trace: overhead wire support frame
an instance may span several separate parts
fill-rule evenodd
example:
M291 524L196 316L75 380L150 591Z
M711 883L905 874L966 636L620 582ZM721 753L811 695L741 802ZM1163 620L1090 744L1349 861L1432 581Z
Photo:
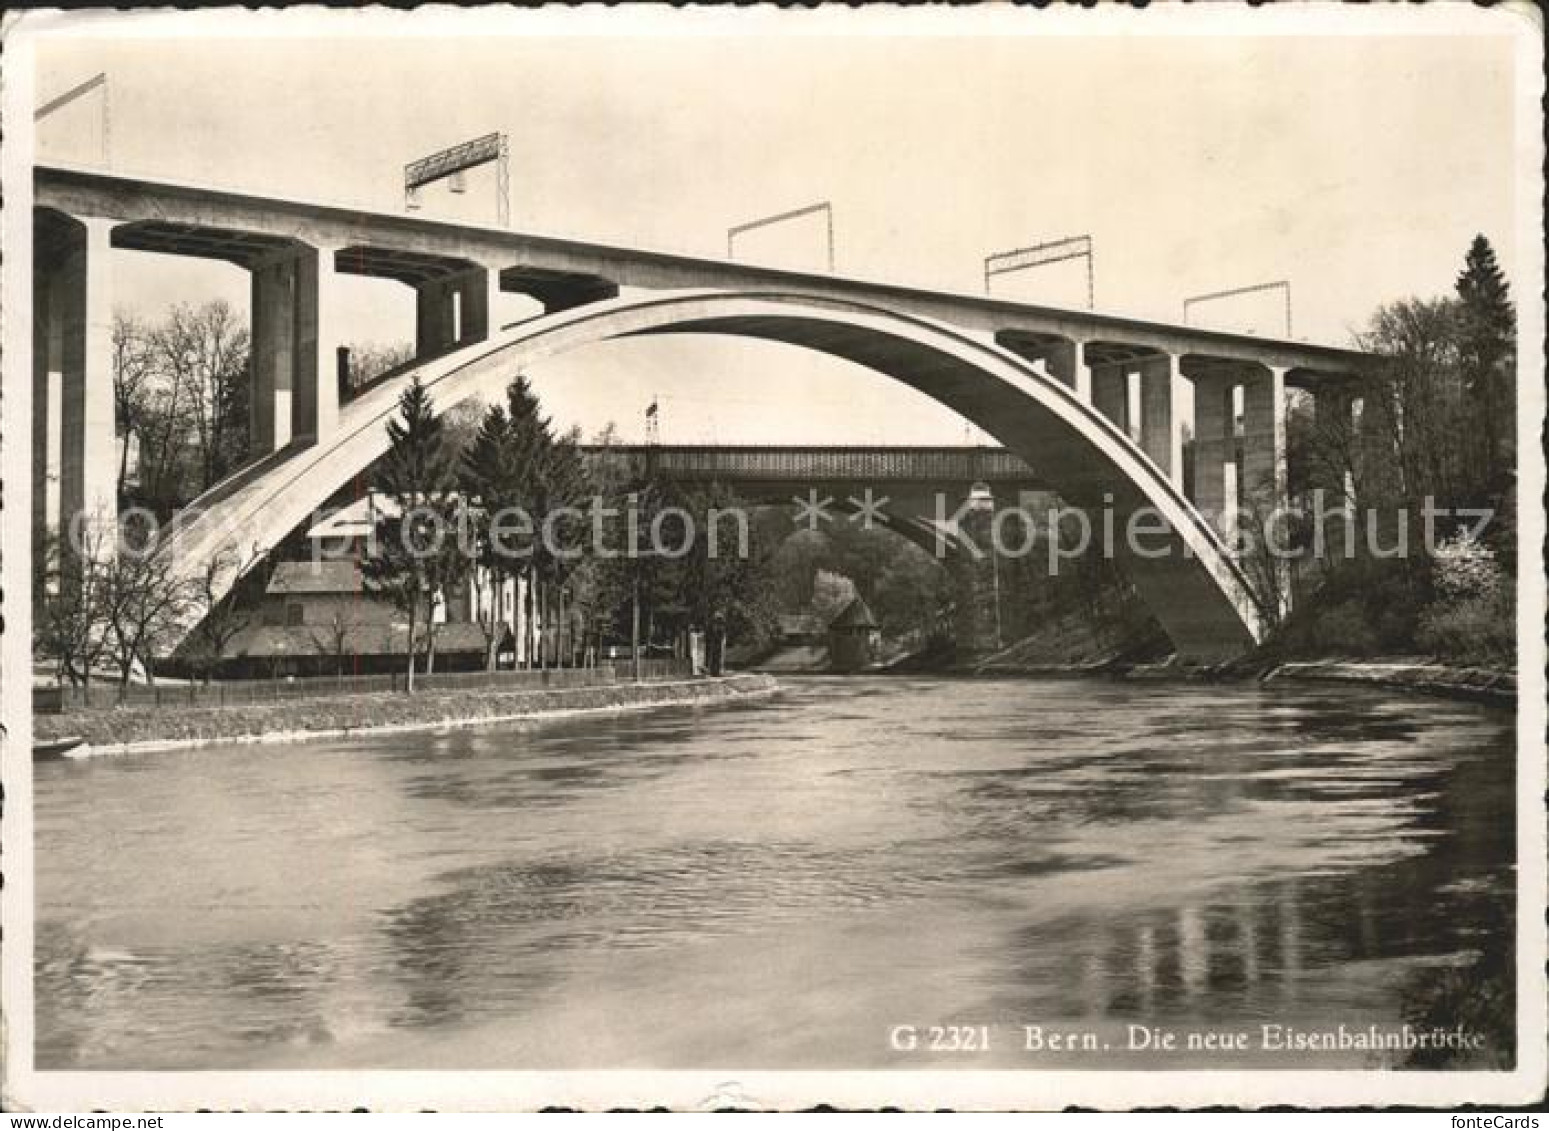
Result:
M1290 282L1286 280L1279 280L1271 282L1236 288L1185 298L1182 305L1182 316L1184 324L1188 325L1191 306L1210 301L1266 291L1279 289L1284 291L1284 331L1288 339L1292 334L1292 303Z
M100 72L85 81L55 97L36 109L34 113L34 122L40 121L49 115L98 88L102 91L101 146L103 166L109 166L111 149L110 144L110 94L107 72Z
M1077 258L1086 258L1087 309L1095 309L1095 290L1093 240L1089 234L1043 242L1029 247L1000 252L987 256L984 260L984 292L989 295L991 279L996 276Z
M493 132L427 156L404 165L405 208L418 208L418 190L423 186L445 178L455 178L468 169L492 162L496 164L498 222L503 227L509 226L509 181L507 136L500 132ZM460 191L460 187L454 183L454 191Z

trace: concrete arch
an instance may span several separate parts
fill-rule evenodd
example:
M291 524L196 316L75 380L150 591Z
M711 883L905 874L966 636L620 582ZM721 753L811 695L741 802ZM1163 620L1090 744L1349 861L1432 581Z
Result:
M900 381L964 416L1041 471L1066 502L1090 512L1096 537L1111 529L1115 554L1184 657L1213 661L1239 655L1259 639L1264 627L1243 574L1210 526L1151 460L1114 425L1058 382L998 345L937 322L859 302L799 293L689 291L608 300L546 315L502 329L484 341L428 361L342 407L334 433L265 469L175 530L161 548L192 575L223 550L238 561L266 551L307 518L315 506L386 451L386 426L404 384L417 372L441 412L476 394L496 394L524 367L597 341L657 333L716 333L782 342L848 360ZM1123 534L1131 515L1150 507L1161 519L1147 523L1142 555L1130 552Z

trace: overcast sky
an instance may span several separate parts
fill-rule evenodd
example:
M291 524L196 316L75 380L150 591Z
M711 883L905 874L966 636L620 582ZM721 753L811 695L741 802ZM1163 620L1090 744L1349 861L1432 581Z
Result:
M1098 308L1176 322L1184 296L1284 278L1292 281L1296 337L1344 345L1380 302L1449 290L1473 233L1489 234L1512 272L1512 40L1505 36L1073 36L1029 10L1020 16L1035 35L795 35L522 36L264 38L254 34L288 26L227 13L224 26L248 38L160 37L142 20L138 37L49 39L38 43L36 95L40 102L101 70L109 73L111 167L117 171L400 211L403 163L474 135L500 129L510 134L513 228L722 256L728 225L821 200L832 201L840 273L979 292L985 253L1086 232L1095 240ZM961 442L962 423L890 381L775 346L673 340L602 346L536 372L557 417L593 429L609 418L636 435L645 403L661 395L664 441ZM123 301L148 313L171 301L219 293L246 308L247 286L241 271L122 252ZM100 101L91 97L38 124L38 160L100 164ZM361 282L350 298L357 341L412 338L412 296L396 283ZM739 256L802 266L823 264L822 224L808 221L739 242ZM1058 305L1085 305L1085 269L1074 263L997 281L997 293ZM495 222L493 173L473 173L464 197L430 187L421 214ZM1279 300L1269 297L1198 308L1195 320L1279 335ZM331 26L372 29L360 18Z

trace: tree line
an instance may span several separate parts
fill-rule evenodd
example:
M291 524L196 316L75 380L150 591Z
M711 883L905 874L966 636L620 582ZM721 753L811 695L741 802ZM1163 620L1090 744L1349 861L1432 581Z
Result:
M246 319L223 299L199 304L177 303L159 320L124 311L115 312L112 328L112 375L118 448L116 482L120 508L141 507L163 519L243 466L254 454L251 443L251 339ZM413 358L411 345L360 343L347 348L352 382L367 385L377 376Z
M575 663L578 640L595 649L605 637L630 639L632 648L659 646L693 628L711 635L712 644L759 631L773 619L765 594L770 543L734 493L719 485L687 490L664 482L608 452L611 428L605 433L600 456L583 457L578 430L558 433L524 375L508 385L503 399L484 408L470 436L458 437L416 377L401 394L396 417L388 424L389 449L373 471L374 494L384 501L373 516L373 549L361 562L367 588L402 611L409 631L406 686L412 691L416 668L433 671L436 651L435 603L477 574L480 584L494 591L519 580L523 601L521 653L540 668ZM481 609L488 669L495 670L504 641L497 603L486 601ZM741 516L735 552L728 553L703 535L728 514Z
M1299 654L1426 652L1470 662L1515 663L1515 619L1511 583L1516 571L1517 394L1516 316L1507 280L1486 237L1472 240L1451 295L1398 300L1378 308L1357 344L1377 361L1355 390L1360 408L1355 416L1319 414L1314 404L1294 403L1286 416L1291 500L1308 517L1322 492L1323 506L1344 505L1357 517L1356 538L1302 573L1303 595L1271 640L1271 649ZM1439 514L1436 547L1424 546L1420 527L1427 508ZM1290 582L1262 563L1255 575L1261 584ZM1482 530L1474 533L1475 515L1488 515ZM1304 516L1298 535L1305 541L1311 525Z

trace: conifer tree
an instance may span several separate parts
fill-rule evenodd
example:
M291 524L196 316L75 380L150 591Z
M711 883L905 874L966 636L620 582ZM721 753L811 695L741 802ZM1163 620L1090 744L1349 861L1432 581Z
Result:
M470 507L477 558L486 575L492 598L486 617L486 670L495 671L502 631L498 616L498 594L503 592L506 583L523 572L526 558L531 554L531 537L516 520L516 509L525 506L523 487L524 463L520 437L504 405L489 404L462 461L459 478Z
M367 585L402 610L408 619L407 664L407 690L413 693L420 624L426 625L427 666L433 665L434 643L432 616L435 600L455 579L463 564L457 531L456 457L427 391L417 376L399 398L399 416L387 425L390 447L378 466L376 488L389 504L374 517L374 550L361 565Z
M1474 451L1472 486L1478 503L1500 493L1514 463L1515 391L1515 313L1508 286L1489 241L1481 234L1474 237L1455 287L1460 302L1459 350L1460 378L1468 403Z

